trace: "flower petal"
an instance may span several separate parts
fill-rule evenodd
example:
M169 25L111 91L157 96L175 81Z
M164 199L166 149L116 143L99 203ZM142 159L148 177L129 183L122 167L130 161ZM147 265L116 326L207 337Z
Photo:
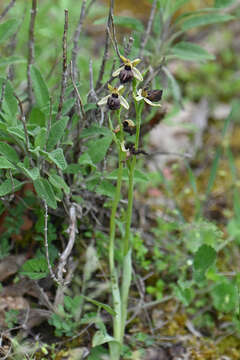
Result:
M131 62L131 63L134 67L142 61L142 60L138 58L136 59Z
M129 108L129 104L128 103L123 96L120 95L119 97L121 105L128 110Z
M98 101L97 105L100 106L107 104L107 102L108 98L112 95L108 95L104 97Z
M137 80L142 81L143 81L143 78L140 72L137 68L133 67L132 70L134 76Z
M115 88L108 83L108 88L111 93L114 92Z
M140 95L136 96L133 96L136 101L141 101L139 100L145 99Z
M145 102L152 106L159 107L163 106L159 103L154 103L145 97L144 100Z
M121 60L125 63L124 64L129 62L129 60L123 56L121 54L120 56Z
M124 140L121 144L121 150L124 152L128 152L128 151L125 147L125 145Z
M124 86L122 85L120 85L117 89L119 93L120 93L124 92L121 90L124 90Z
M112 73L112 76L115 77L119 75L120 73L124 68L124 66L121 67L117 69L117 70Z

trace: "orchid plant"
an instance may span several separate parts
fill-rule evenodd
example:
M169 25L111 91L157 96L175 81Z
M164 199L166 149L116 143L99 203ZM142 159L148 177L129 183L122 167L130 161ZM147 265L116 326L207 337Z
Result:
M146 154L144 151L138 151L141 125L141 116L144 104L145 103L151 106L161 106L160 102L162 95L162 90L152 90L148 91L144 89L137 90L139 83L143 80L143 76L135 66L140 63L141 59L136 59L132 61L121 56L124 65L112 73L113 78L118 76L121 84L129 82L132 82L132 92L130 92L128 103L122 95L125 90L123 84L116 88L108 84L109 94L98 101L98 106L106 106L109 112L109 126L118 149L118 170L115 194L112 204L110 220L109 251L109 262L110 276L114 315L113 318L113 336L97 333L94 338L109 343L110 353L110 360L116 360L120 359L123 346L125 329L127 318L128 299L132 276L132 261L131 256L132 252L131 235L131 227L133 206L134 176L136 165L136 155L140 153ZM115 257L115 246L116 220L119 203L121 196L123 169L125 165L128 170L128 203L125 216L125 226L123 240L123 250L120 274L116 266ZM121 120L121 112L122 108L128 111L132 96L135 108L136 119ZM131 146L126 144L125 133L135 137L134 142ZM112 110L117 112L117 125L114 130L111 115Z

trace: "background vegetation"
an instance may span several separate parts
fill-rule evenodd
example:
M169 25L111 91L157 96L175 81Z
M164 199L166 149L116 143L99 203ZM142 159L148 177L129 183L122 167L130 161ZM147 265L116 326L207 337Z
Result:
M122 359L182 358L193 359L240 359L239 280L240 203L239 194L239 56L239 2L232 0L198 1L177 0L141 1L136 9L133 2L116 1L113 14L109 2L64 0L33 2L19 0L0 5L0 262L0 353L2 358L49 359L103 359L107 357L114 316L108 263L110 214L116 189L117 169L117 144L108 122L108 112L96 103L108 94L107 83L118 86L111 73L121 65L117 52L132 60L140 56L142 61L137 67L145 78L140 87L163 90L162 108L143 106L140 148L145 152L136 156L137 166L134 177L135 186L131 236L133 271L132 283L128 299L128 317ZM123 258L123 242L127 203L128 169L124 162L123 187L116 217L115 262L119 275ZM124 96L129 101L130 111L122 110L122 119L136 119L134 102L131 98L131 85L126 85ZM117 128L117 120L112 113L112 125ZM135 137L126 133L128 141Z

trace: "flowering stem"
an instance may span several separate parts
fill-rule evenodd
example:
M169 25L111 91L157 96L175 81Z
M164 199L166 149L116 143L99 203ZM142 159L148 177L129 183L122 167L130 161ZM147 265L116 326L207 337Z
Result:
M122 177L123 169L123 153L121 149L121 146L119 144L119 150L118 157L119 155L118 168L118 173L116 190L112 206L110 221L110 231L109 252L109 259L110 273L112 274L114 267L114 245L115 235L116 221L115 223L117 209L120 198L121 192ZM120 117L120 111L118 111L118 122L120 126L121 137L123 136L122 131L123 133ZM109 120L111 123L110 117L109 115Z
M136 163L136 156L134 155L129 165L129 172L128 205L126 215L125 233L124 240L124 252L122 281L121 292L121 315L122 319L121 326L121 343L123 343L123 338L124 336L127 317L127 310L129 290L131 283L132 270L131 257L131 252L130 237L131 229L132 213L133 203L134 181L134 175ZM136 131L135 148L138 148L140 132L141 120L141 115L143 107L143 102L139 103L135 102L136 116Z
M111 360L118 360L120 357L121 348L120 344L121 340L121 325L122 321L121 312L121 300L119 287L118 285L117 272L115 268L114 257L114 250L116 223L116 215L119 202L121 194L121 190L123 167L123 160L124 154L121 148L121 143L119 143L118 162L118 174L115 195L113 200L111 213L110 220L110 228L109 251L109 258L110 278L111 286L113 301L113 307L116 314L115 315L113 321L113 326L114 338L119 343L113 344L110 343L110 356ZM123 131L121 123L120 114L120 109L117 113L118 117L118 123L120 126L120 138L123 139ZM109 117L109 123L112 131L112 125L110 115ZM113 139L117 142L117 138Z
M125 235L124 238L124 255L128 254L129 248L130 230L131 226L132 214L133 201L134 181L134 175L136 163L136 155L134 155L131 162L130 161L129 170L129 179L128 200L128 205L126 215ZM135 147L136 151L138 149L140 133L141 119L141 115L143 107L143 102L139 103L135 102L136 114L136 132Z

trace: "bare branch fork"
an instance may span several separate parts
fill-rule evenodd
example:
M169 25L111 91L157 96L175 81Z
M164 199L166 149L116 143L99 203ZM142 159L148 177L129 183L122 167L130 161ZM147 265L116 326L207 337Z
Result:
M68 23L68 11L66 8L64 11L65 15L64 26L64 29L62 43L62 50L63 48L62 57L63 57L62 68L61 88L59 103L58 110L56 117L56 120L58 120L61 116L63 105L65 92L67 84L67 77L68 73L67 62L67 43Z
M30 72L31 66L34 62L34 40L35 42L34 36L34 32L35 22L37 11L37 0L32 0L31 18L30 22L29 31L28 52L28 56L27 73L27 88L29 104L30 108L32 107L33 103L33 95L32 82Z
M71 204L69 212L70 222L68 232L69 230L69 238L68 243L65 249L62 253L60 257L57 272L57 277L55 274L52 267L49 256L48 239L48 205L44 199L44 208L45 212L44 219L44 239L45 251L48 267L50 274L51 278L56 282L58 286L57 291L55 298L54 304L54 308L57 309L58 305L63 302L64 291L66 286L70 282L75 264L73 264L69 267L67 276L63 277L66 272L66 265L68 261L72 251L75 241L77 230L77 225L76 208L74 204Z

